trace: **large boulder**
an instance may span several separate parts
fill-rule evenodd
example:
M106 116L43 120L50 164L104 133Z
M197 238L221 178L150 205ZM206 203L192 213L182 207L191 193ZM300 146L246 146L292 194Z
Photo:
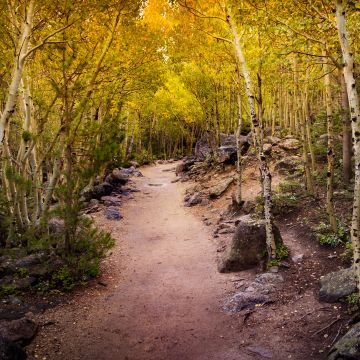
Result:
M357 291L357 285L355 275L352 268L348 268L338 271L329 273L320 279L320 284L319 299L322 301L331 303L336 302L345 297Z
M130 172L126 171L126 169L120 169L116 168L105 178L106 182L110 184L115 186L118 185L125 185L129 180L130 176Z
M234 180L232 177L221 180L217 185L216 185L209 189L209 197L212 198L216 198L223 194L228 188Z
M21 346L13 342L12 342L5 338L0 336L0 360L26 360L27 358L25 351L21 348Z
M9 321L3 320L5 321L0 322L0 337L4 338L12 342L17 343L23 346L29 344L35 335L37 331L37 324L33 321L26 318L16 319L16 320Z
M301 143L298 139L292 138L287 138L279 144L279 147L286 151L295 151L301 148L302 144Z
M220 134L220 141L221 145L216 151L217 162L224 163L234 164L237 160L237 146L236 139L235 135L230 135ZM249 137L241 135L240 140L241 154L244 155L246 154L250 146Z
M278 145L281 141L281 139L277 137L273 136L267 136L264 140L264 144Z
M100 200L102 196L107 196L111 194L114 188L111 184L107 182L103 182L103 183L94 186L90 189L85 190L82 195L86 201L90 201L91 199L95 199Z
M254 281L245 286L243 290L230 297L226 302L224 306L224 310L228 312L239 312L243 310L251 309L260 304L264 304L274 300L273 294L277 291L278 285L284 282L283 277L279 274L268 273L264 273L257 276Z
M257 220L253 219L248 214L240 218L238 223L231 243L225 252L218 266L219 271L223 273L227 272L247 270L257 266L266 258L267 249L266 244L266 239L265 220ZM278 246L282 244L282 240L279 229L274 225L273 227L276 245Z
M205 160L207 156L213 152L216 149L217 145L217 140L215 135L213 132L207 131L202 136L196 143L195 146L194 154L197 160L201 161Z
M101 197L101 199L102 203L103 202L105 206L117 206L121 205L121 199L117 197L113 196L105 196Z
M181 163L176 166L175 171L175 172L177 176L180 175L185 172L189 171L191 167L195 164L195 161L196 159L192 157L188 158L185 158Z
M340 340L339 339L331 349L328 356L328 360L350 360L348 359L360 360L360 323L356 323Z

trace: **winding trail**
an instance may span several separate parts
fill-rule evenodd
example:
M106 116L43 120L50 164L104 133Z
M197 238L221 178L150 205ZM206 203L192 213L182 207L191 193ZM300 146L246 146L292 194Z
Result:
M97 285L85 294L81 294L68 304L49 311L48 318L56 319L56 325L43 328L30 349L30 359L35 358L74 360L234 360L257 359L240 351L236 319L220 310L224 297L232 288L229 275L222 275L217 272L215 261L216 247L207 228L183 206L183 184L170 182L176 176L170 170L174 164L147 167L142 170L145 177L135 179L136 186L140 191L125 203L122 209L125 218L119 222L112 222L105 219L101 212L96 217L96 222L103 228L111 231L117 242L116 248L105 264L104 280L108 286Z

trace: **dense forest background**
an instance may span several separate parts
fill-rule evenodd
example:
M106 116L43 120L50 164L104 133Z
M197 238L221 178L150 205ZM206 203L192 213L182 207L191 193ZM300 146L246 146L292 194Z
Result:
M357 89L359 37L360 9L356 2L346 1L345 8L341 1L211 1L90 1L9 0L1 2L0 35L0 101L1 179L0 184L1 246L6 249L19 249L30 252L45 248L63 252L68 256L85 252L84 264L93 256L101 254L111 245L111 238L95 229L79 215L86 190L96 184L97 178L113 166L130 166L132 160L144 165L156 159L178 158L192 153L197 140L207 133L214 137L214 147L219 145L220 134L253 134L254 146L259 156L265 203L269 256L274 257L271 234L271 177L263 150L263 136L296 137L302 142L306 188L310 196L317 196L317 186L326 185L328 221L334 233L338 232L339 224L334 212L333 197L334 186L353 187L355 174L354 208L351 224L351 232L355 265L359 256L359 193L360 189L359 112ZM65 225L62 234L51 232L49 220L55 216L61 218ZM325 157L328 165L319 167L318 161ZM95 269L85 266L83 272L91 274Z

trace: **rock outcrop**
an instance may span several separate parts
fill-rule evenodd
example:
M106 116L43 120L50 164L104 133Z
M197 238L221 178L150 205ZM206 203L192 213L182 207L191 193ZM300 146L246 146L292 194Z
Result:
M329 353L328 360L341 360L356 359L360 359L360 323L356 323L340 340L339 339L331 349Z
M258 266L262 260L263 261L266 256L267 249L266 246L266 241L265 220L254 220L248 214L240 218L230 245L224 254L219 264L218 268L220 272L228 272L246 270ZM278 228L274 225L274 229L275 241L278 247L283 242Z
M331 303L336 302L345 297L357 291L357 285L355 276L353 271L350 267L339 271L329 273L320 279L320 284L319 299L322 301Z

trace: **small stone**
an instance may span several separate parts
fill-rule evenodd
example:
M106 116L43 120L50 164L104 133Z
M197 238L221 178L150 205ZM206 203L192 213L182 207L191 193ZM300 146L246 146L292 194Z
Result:
M122 219L122 216L119 211L116 207L111 206L107 208L105 212L106 218L109 220L118 220Z

